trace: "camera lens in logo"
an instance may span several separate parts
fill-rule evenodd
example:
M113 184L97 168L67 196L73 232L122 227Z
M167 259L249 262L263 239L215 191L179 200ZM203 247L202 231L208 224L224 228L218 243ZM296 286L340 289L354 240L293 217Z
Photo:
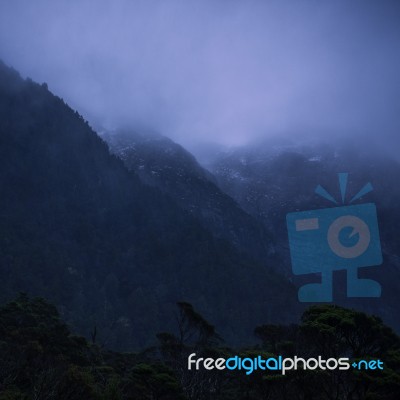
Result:
M338 218L332 223L328 230L327 237L328 242L331 249L337 256L348 259L355 258L364 253L368 248L370 241L370 231L366 223L356 216L347 215ZM358 242L353 246L344 246L340 241L340 234L342 230L349 227L353 229L349 236L350 238L358 234Z

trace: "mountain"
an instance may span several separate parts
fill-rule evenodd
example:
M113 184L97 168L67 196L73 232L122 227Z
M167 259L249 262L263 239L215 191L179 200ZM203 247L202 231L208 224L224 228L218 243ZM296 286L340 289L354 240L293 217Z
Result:
M244 342L255 325L266 322L285 322L294 320L298 314L294 287L279 275L237 250L232 244L217 239L192 215L185 211L160 189L143 184L135 173L127 170L122 161L110 153L106 144L79 114L50 92L46 84L41 85L21 78L17 72L0 63L0 301L4 302L20 291L42 296L55 303L73 331L88 336L96 330L98 342L110 348L128 350L148 345L159 329L175 330L174 310L176 301L190 301L232 343Z
M369 181L372 185L374 190L351 204L376 203L383 256L383 262L381 266L359 268L359 276L376 279L382 285L382 298L348 299L346 295L346 276L344 270L334 274L334 302L380 315L388 323L399 330L400 326L397 316L400 311L398 300L398 285L400 281L400 240L396 230L400 225L400 212L398 206L400 199L400 163L368 145L343 140L323 143L317 140L296 140L271 139L257 144L220 153L208 167L217 179L220 187L231 196L249 213L260 220L274 236L277 254L283 261L280 265L284 274L292 279L298 285L320 278L309 276L296 276L292 275L285 215L290 212L319 209L342 205L338 177L338 173L349 172L345 205L349 204L350 199ZM319 184L325 189L338 201L336 205L324 198L317 195L314 191Z
M179 145L168 138L155 134L142 134L126 131L105 134L101 136L108 143L113 154L121 158L128 169L135 172L143 182L159 189L170 197L181 207L201 222L204 227L212 232L217 239L223 239L228 241L241 251L265 263L271 262L274 250L271 236L262 224L246 212L230 197L219 189L212 174L198 164L194 156Z

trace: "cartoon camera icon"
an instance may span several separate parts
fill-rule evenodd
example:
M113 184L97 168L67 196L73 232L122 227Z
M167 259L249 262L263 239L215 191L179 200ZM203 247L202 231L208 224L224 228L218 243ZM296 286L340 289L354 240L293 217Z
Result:
M362 204L291 213L286 216L293 273L297 275L316 273L321 273L321 283L306 284L299 289L298 297L300 302L332 302L332 283L333 271L342 270L347 270L347 297L381 297L381 287L379 283L370 279L358 279L358 268L382 264L382 256L375 203Z

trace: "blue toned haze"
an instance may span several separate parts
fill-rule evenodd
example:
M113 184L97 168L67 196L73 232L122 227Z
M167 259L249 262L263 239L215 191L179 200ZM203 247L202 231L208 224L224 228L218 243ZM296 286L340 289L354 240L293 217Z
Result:
M395 141L400 125L399 109L400 99L400 3L396 1L242 1L125 1L84 1L17 0L0 2L0 58L34 80L47 82L52 90L81 112L93 125L114 128L128 125L140 130L158 131L184 144L213 141L231 145L245 142L255 137L282 134L298 135L305 132L325 137L344 135L359 135L380 141Z

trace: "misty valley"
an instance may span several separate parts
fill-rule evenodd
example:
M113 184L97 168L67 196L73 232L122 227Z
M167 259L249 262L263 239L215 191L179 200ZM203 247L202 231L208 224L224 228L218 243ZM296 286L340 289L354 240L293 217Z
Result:
M191 152L163 135L127 129L94 131L87 121L46 86L21 78L17 71L0 63L0 311L0 399L194 399L396 399L400 391L400 304L398 300L400 227L400 162L374 147L343 139L323 142L316 139L296 138L267 139L241 146L208 151L206 158L199 147ZM298 289L306 283L320 281L320 274L293 275L285 217L290 212L329 208L329 202L313 193L319 183L336 196L339 192L337 173L349 171L348 191L354 194L367 182L372 182L375 190L367 196L377 207L383 258L382 264L359 268L359 277L377 280L382 286L381 298L349 298L346 294L346 272L333 273L333 304L314 304L298 302ZM259 371L249 378L239 371L187 371L186 359L193 352L200 357L278 355L373 357L384 359L384 371L354 371L327 373L299 370L288 375L286 382L276 373L264 375Z

